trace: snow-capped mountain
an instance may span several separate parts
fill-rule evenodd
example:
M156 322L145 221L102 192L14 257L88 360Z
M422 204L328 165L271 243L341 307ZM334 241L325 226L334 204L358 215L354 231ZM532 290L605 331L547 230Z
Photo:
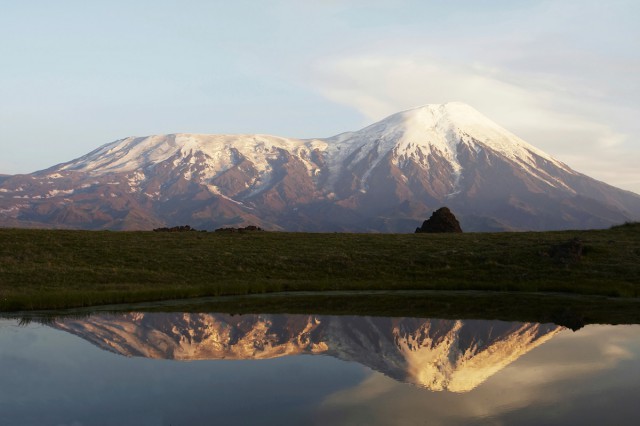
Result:
M349 132L325 139L295 139L264 135L208 135L182 134L127 138L106 145L80 158L33 174L4 177L0 180L0 226L48 226L99 229L143 229L184 224L203 229L253 224L271 230L410 232L434 210L446 204L459 218L464 230L600 228L640 218L640 196L610 186L579 173L512 134L462 102L441 105L429 105L398 113L356 132Z
M131 313L120 315L95 315L85 319L70 319L56 320L51 326L74 334L108 351L127 356L182 360L225 359L263 359L302 354L321 354L359 363L399 381L406 382L437 391L467 392L473 389L497 372L531 350L552 338L564 328L551 324L519 323L477 320L446 320L403 318L289 315L248 315L157 313Z

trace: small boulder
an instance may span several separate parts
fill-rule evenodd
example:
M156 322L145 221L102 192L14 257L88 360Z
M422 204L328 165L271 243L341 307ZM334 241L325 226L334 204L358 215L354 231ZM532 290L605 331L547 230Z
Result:
M584 252L584 243L578 238L574 238L569 241L551 246L547 253L549 257L558 262L567 265L576 263L580 261Z
M461 233L463 232L457 219L453 213L446 207L442 207L434 212L429 219L424 221L421 227L416 228L415 233Z

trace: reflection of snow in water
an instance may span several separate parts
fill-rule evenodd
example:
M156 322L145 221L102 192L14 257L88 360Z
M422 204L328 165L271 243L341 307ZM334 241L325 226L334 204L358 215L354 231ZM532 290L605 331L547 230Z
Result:
M533 348L547 341L560 331L561 327L549 324L518 323L471 320L465 321L400 318L350 317L289 315L252 315L134 313L117 316L107 315L95 315L83 320L64 320L56 322L55 327L73 333L107 350L123 355L182 360L211 359L265 359L296 354L323 354L360 363L397 380L411 383L434 390L469 391Z

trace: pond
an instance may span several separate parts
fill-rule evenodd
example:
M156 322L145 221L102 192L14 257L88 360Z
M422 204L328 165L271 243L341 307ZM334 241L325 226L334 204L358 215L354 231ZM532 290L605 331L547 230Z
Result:
M636 401L640 392L640 326L589 325L576 332L554 324L491 321L308 315L247 315L132 312L26 322L15 319L0 319L0 424L15 425L314 425L437 425L498 424L521 425L560 424L640 424L640 410Z

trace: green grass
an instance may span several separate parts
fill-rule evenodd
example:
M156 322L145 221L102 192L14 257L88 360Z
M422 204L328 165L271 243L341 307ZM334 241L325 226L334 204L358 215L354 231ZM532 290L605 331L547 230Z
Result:
M627 224L609 230L523 233L407 234L213 233L96 232L86 231L0 229L0 311L51 309L207 296L240 295L289 291L364 290L486 290L508 292L553 292L633 298L640 297L640 224ZM585 247L582 257L576 261L550 257L552 247L566 242L578 237Z

